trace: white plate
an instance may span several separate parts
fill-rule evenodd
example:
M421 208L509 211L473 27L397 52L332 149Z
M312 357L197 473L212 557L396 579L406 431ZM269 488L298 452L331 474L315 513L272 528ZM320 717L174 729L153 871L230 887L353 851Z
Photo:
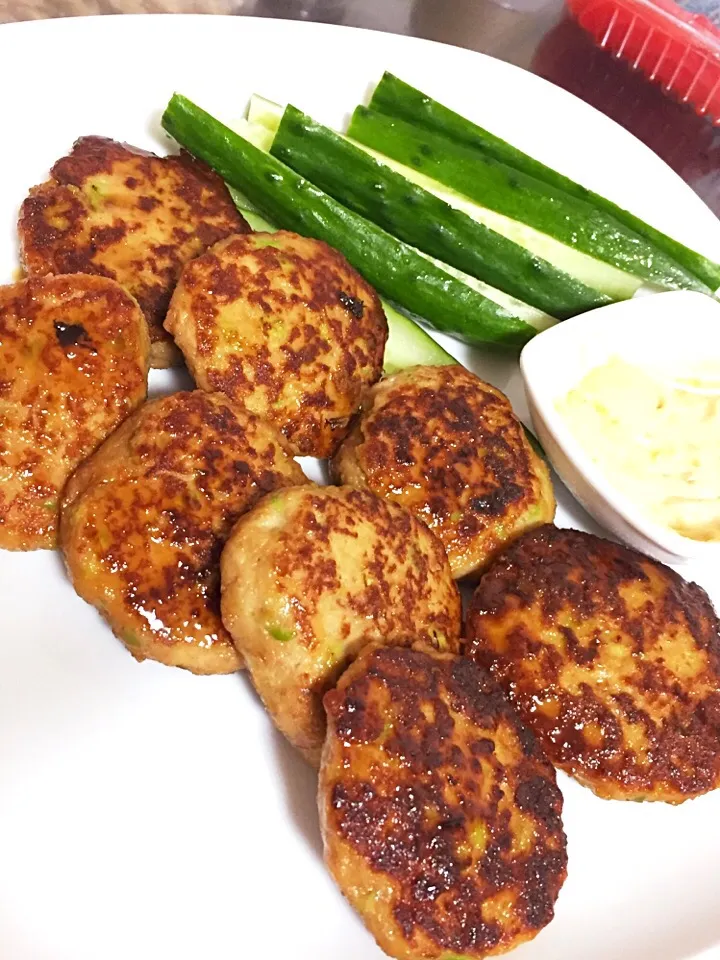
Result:
M0 555L0 958L11 960L374 960L382 956L323 871L314 803L314 776L274 732L244 677L199 678L150 663L136 664L65 580L58 557L49 553ZM16 263L15 216L25 194L81 134L102 134L152 149L165 147L156 118L176 88L228 120L240 116L252 91L296 103L323 121L339 125L387 67L547 161L720 261L720 225L707 208L659 159L620 128L566 93L512 66L466 51L399 37L311 24L209 17L128 17L27 23L0 27L0 101L2 105L2 161L0 167L0 279L11 279ZM552 924L534 942L515 953L517 960L680 960L720 943L720 793L678 807L604 802L562 777L571 869ZM481 360L481 356L452 343L457 355L510 394L524 412L517 364ZM560 523L591 526L579 507L561 490ZM720 599L716 572L690 570ZM163 375L155 375L154 389L167 388Z

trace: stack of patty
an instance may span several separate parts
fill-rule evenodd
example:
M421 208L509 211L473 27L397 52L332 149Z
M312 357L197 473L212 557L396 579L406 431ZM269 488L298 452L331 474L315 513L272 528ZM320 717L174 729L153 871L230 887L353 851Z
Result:
M236 209L223 182L208 168L186 154L161 158L102 137L88 136L78 139L70 154L55 163L48 181L32 189L22 205L19 222L21 254L27 275L90 274L114 278L136 299L146 319L152 344L151 366L162 367L177 363L180 355L163 326L170 298L184 264L229 234L249 232L249 226Z
M10 350L2 355L14 416L4 428L2 453L14 484L0 504L0 525L7 547L52 546L58 538L72 582L80 596L95 606L132 654L203 673L230 673L245 663L278 728L314 763L322 763L321 808L331 871L380 943L395 956L483 956L528 939L549 921L567 865L554 772L491 679L471 661L460 657L461 605L455 577L484 565L502 538L553 515L554 504L545 468L532 452L504 397L463 369L417 369L388 399L407 391L407 408L452 451L425 472L436 487L415 502L384 494L381 475L350 486L323 488L308 484L293 455L336 456L337 473L349 458L338 450L381 373L387 326L377 295L334 249L290 233L249 235L220 181L187 157L159 159L99 138L83 138L23 204L19 232L28 279L6 291L0 315ZM148 366L175 363L178 345L199 388L145 403ZM453 490L442 494L442 471L453 472ZM489 447L480 457L473 446L481 429ZM432 397L448 391L447 416ZM380 418L377 442L394 431ZM376 896L389 877L391 896ZM358 420L349 446L357 450Z
M378 296L339 253L323 243L286 232L251 234L220 179L188 156L159 158L98 137L85 137L23 204L19 234L28 279L0 290L0 386L5 413L0 433L0 546L19 549L60 546L77 593L95 606L133 655L203 673L229 673L245 665L275 724L320 771L319 803L327 866L384 951L402 960L479 960L530 939L551 920L568 862L554 764L605 797L681 802L720 783L720 646L718 620L704 592L661 565L608 541L552 526L555 504L549 472L503 394L459 365L411 368L381 381L387 325ZM199 389L146 402L148 366L176 363L182 355ZM336 487L310 485L294 457L327 457ZM478 581L463 636L458 579Z
M322 243L290 234L252 235L221 180L202 164L185 154L161 158L100 137L84 137L53 167L50 181L32 189L20 209L19 232L27 279L0 290L0 383L5 407L0 436L0 465L6 480L0 495L0 546L17 549L61 546L73 584L82 597L95 605L133 655L206 673L234 671L243 663L222 624L219 606L219 555L233 522L267 492L306 481L294 455L329 456L343 439L364 392L381 375L387 324L377 295L339 254ZM146 403L148 366L165 366L182 360L181 348L201 390Z
M32 189L22 205L18 228L26 279L0 290L0 392L4 414L0 432L0 466L6 482L0 496L0 546L14 550L56 545L61 493L70 475L146 398L148 366L166 366L181 356L162 326L170 297L184 264L218 239L250 228L234 207L223 181L188 156L160 158L101 137L84 137L53 167L50 181Z
M408 510L363 488L305 486L285 489L267 497L237 523L222 553L222 617L274 722L320 771L319 801L327 864L341 889L385 951L395 958L482 957L507 950L532 937L552 919L555 900L566 875L566 850L561 818L562 800L551 765L494 680L472 660L460 655L460 597L442 542Z

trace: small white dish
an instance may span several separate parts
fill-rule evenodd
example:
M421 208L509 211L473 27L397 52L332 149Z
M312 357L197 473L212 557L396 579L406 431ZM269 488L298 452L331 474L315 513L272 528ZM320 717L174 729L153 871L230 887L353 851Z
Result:
M556 406L591 370L617 356L636 366L651 369L689 366L715 359L720 363L720 302L702 294L688 291L673 291L633 299L597 309L563 322L535 337L523 350L520 361L529 408L535 431L558 475L591 515L618 538L641 551L671 564L695 558L720 561L720 543L696 541L677 533L649 519L640 506L616 489L574 436Z

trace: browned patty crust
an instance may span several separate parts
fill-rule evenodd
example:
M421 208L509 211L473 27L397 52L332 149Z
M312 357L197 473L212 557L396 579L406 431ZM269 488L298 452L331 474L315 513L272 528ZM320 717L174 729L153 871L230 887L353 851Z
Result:
M179 346L199 387L220 391L245 404L250 410L275 422L299 455L330 456L345 435L365 389L381 376L388 325L377 294L339 252L320 241L285 231L233 237L221 242L186 266L176 289L165 324Z
M246 663L254 683L276 725L310 761L317 764L326 732L322 697L362 647L375 640L386 641L411 635L443 650L460 651L461 601L440 541L407 511L363 489L307 486L285 489L265 498L235 525L221 558L223 620Z
M504 545L525 530L554 519L555 502L548 467L533 449L506 396L459 364L443 366L417 366L378 382L363 398L361 414L333 461L333 474L340 482L366 487L405 506L430 527L444 545L456 578L481 571Z
M56 544L60 495L71 472L145 399L150 345L146 323L137 302L112 279L79 275L28 279L0 288L0 547L11 549L53 548Z
M479 958L504 952L531 938L553 918L555 900L566 875L566 842L561 820L562 800L553 771L530 731L524 727L494 681L471 660L419 646L366 648L325 699L329 725L320 775L319 802L327 866L386 954L403 960Z
M227 673L238 669L242 662L220 620L219 556L225 539L236 519L268 491L306 479L273 427L234 405L226 397L197 391L177 394L149 402L133 416L70 479L64 500L61 525L61 546L74 587L81 597L96 606L134 657L184 667L196 673Z
M223 237L251 229L237 211L222 180L207 167L186 154L162 158L107 138L88 136L77 140L70 154L53 165L50 180L33 188L21 207L19 226L22 259L29 275L76 273L98 274L115 279L137 299L147 319L153 346L151 360L153 366L166 366L178 359L177 351L162 326L172 291L184 264Z
M658 800L677 803L720 785L720 624L707 595L697 584L689 583L667 567L625 547L583 532L546 526L518 539L485 574L474 596L467 621L468 652L491 671L540 740L552 761L605 798Z

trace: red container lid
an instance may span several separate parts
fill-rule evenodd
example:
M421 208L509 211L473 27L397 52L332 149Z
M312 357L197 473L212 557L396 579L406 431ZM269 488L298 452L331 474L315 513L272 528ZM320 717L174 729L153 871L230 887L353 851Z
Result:
M720 126L720 31L705 16L688 13L671 0L567 0L568 7L583 28L591 34L597 43L645 74L649 79L663 85L665 90L684 102L690 103L699 115L708 117Z

